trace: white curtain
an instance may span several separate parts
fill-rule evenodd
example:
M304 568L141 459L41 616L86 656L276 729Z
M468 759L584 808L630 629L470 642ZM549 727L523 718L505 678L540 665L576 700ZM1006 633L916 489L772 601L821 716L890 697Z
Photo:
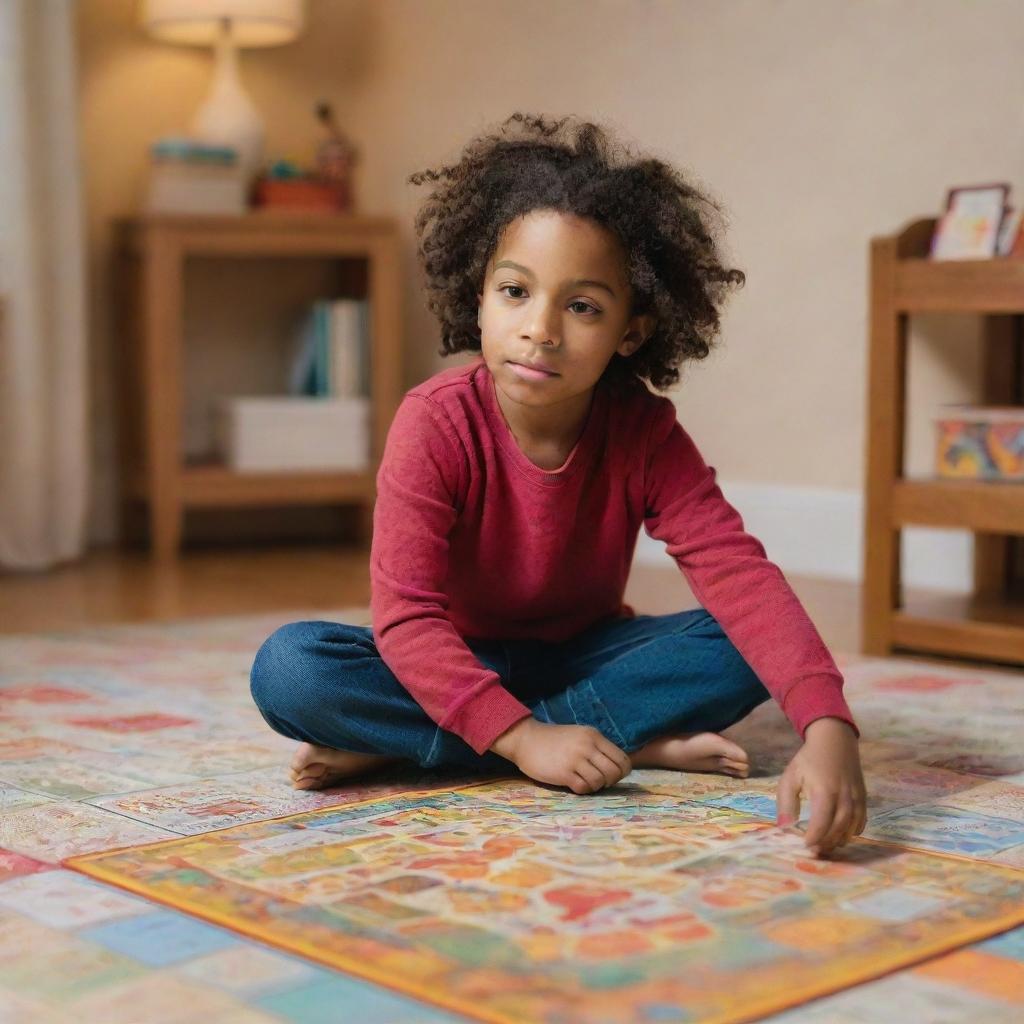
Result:
M0 570L39 570L79 557L85 549L88 505L88 388L86 338L85 263L81 175L75 94L74 0L0 0L0 371Z

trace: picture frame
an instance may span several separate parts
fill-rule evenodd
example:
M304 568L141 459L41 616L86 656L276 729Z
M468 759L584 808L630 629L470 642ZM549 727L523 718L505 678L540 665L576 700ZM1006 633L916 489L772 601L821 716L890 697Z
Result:
M988 208L994 205L1000 210L1007 205L1011 187L1010 183L1003 182L975 185L953 187L947 190L945 211L957 211L969 212L981 207Z
M996 257L1000 229L1009 211L1008 200L1011 186L1008 182L952 187L947 191L945 211L938 220L932 237L929 255L934 260L989 259Z

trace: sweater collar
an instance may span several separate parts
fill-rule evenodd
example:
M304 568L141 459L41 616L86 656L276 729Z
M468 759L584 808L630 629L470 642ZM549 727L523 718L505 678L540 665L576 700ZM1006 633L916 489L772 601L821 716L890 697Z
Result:
M553 470L546 470L533 463L520 448L505 418L496 394L496 383L486 363L481 356L473 372L474 383L478 391L493 434L502 449L520 472L536 482L550 486L558 486L574 476L580 466L586 464L605 412L606 396L606 386L603 380L598 380L584 427L578 440L561 467Z

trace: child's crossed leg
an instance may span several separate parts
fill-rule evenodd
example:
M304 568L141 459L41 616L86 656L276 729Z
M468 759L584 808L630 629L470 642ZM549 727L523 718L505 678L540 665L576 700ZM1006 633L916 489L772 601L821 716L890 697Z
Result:
M628 755L632 767L720 773L744 779L749 773L749 759L742 747L718 733L770 697L712 617L701 608L666 616L649 616L603 624L565 645L530 644L515 646L514 658L502 644L474 645L474 653L483 663L508 679L539 722L590 724ZM432 723L382 662L369 628L326 622L300 622L281 628L262 646L252 669L252 693L265 719L276 730L300 742L290 765L294 788L318 789L394 762L467 764L481 760L468 746ZM488 764L512 765L491 751L482 758ZM552 681L567 678L569 688L550 693ZM537 694L519 693L524 682L539 685ZM378 753L391 747L402 754Z

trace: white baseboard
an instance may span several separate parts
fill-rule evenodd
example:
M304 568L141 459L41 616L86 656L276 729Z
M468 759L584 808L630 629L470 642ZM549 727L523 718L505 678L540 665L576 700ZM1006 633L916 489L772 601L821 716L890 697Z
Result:
M863 495L859 492L810 487L731 483L718 478L718 483L727 500L740 512L746 531L761 541L769 558L787 574L862 582L863 573ZM902 545L901 580L908 587L966 593L972 590L973 562L973 535L967 530L904 528ZM663 544L641 530L634 561L646 564L673 563Z

